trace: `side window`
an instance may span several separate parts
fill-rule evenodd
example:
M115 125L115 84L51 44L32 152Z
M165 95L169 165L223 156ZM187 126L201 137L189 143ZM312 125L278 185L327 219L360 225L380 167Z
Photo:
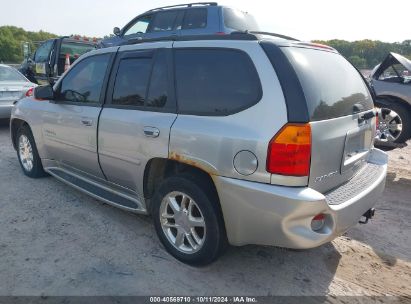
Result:
M167 61L165 52L159 50L155 60L154 66L152 65L153 59L149 58L125 58L120 61L113 92L112 104L116 105L133 106L145 106L153 108L162 108L166 105L168 98L168 92Z
M71 69L67 74L62 81L58 95L58 99L66 101L84 103L99 103L101 91L109 60L110 58L110 54L105 54L103 55L97 55L85 58Z
M253 63L248 55L241 51L225 49L180 49L175 51L175 56L177 95L178 106L180 113L187 114L222 116L238 112L255 104L261 99L262 93L261 84L256 70Z
M174 29L174 26L175 22L178 12L176 11L163 11L165 12L160 12L156 14L151 25L150 26L150 31L153 32L170 31Z
M148 16L144 16L136 20L136 22L127 29L124 34L125 37L132 35L134 35L140 33L146 33L150 23L152 19L152 16L150 15L146 15Z
M192 29L205 28L207 25L207 9L203 9L202 8L198 9L190 9L186 11L183 24L182 29Z
M36 51L34 60L36 61L34 62L47 62L49 58L50 53L53 46L53 41L47 41L39 47Z
M112 103L116 105L143 106L145 101L145 97L150 74L151 70L152 60L151 58L127 58L121 60L118 69L114 87Z

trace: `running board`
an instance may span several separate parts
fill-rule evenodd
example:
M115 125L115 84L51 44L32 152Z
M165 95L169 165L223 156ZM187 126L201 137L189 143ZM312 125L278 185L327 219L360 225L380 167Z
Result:
M101 185L95 182L84 177L65 170L59 167L54 167L50 168L45 168L45 171L59 180L91 196L106 203L122 209L136 213L147 214L146 210L138 199L127 194L114 189L109 187L105 185Z

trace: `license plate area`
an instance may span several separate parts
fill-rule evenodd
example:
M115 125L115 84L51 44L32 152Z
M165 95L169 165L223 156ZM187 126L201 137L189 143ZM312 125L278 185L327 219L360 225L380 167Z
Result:
M341 164L341 174L351 170L355 172L361 168L365 163L368 154L372 146L372 131L370 125L365 124L347 132L345 142L343 156Z

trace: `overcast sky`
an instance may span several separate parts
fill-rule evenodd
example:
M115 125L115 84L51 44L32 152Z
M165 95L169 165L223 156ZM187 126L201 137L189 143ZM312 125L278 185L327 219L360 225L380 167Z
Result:
M255 16L262 30L290 35L303 40L324 39L331 39L335 38L353 41L365 38L390 42L401 41L411 38L409 15L411 11L411 0L276 0L269 1L255 0L221 0L220 4L232 6L251 13ZM12 25L33 31L43 30L61 35L80 34L88 36L102 37L112 32L114 26L122 27L135 16L151 8L173 4L183 3L187 0L152 0L148 1L126 0L70 0L66 1L46 0L0 0L0 25Z

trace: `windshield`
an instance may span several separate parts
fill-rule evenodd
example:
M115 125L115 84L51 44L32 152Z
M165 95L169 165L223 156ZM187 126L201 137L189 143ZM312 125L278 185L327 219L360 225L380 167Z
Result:
M254 17L250 14L249 13L234 9L230 8L224 8L224 23L226 27L232 29L240 31L246 31L244 30L254 31L258 31L259 27Z
M13 81L22 82L27 82L23 75L22 75L16 70L10 67L0 66L0 81L6 81L15 82Z
M96 48L94 46L90 44L85 44L74 42L63 41L61 48L60 55L64 55L69 54L71 58L72 57L77 58L86 53Z
M310 117L312 121L323 120L345 116L353 114L355 109L362 111L373 109L373 102L367 87L364 81L359 73L344 57L337 53L306 48L284 47L283 51L291 62L301 83L307 102Z

